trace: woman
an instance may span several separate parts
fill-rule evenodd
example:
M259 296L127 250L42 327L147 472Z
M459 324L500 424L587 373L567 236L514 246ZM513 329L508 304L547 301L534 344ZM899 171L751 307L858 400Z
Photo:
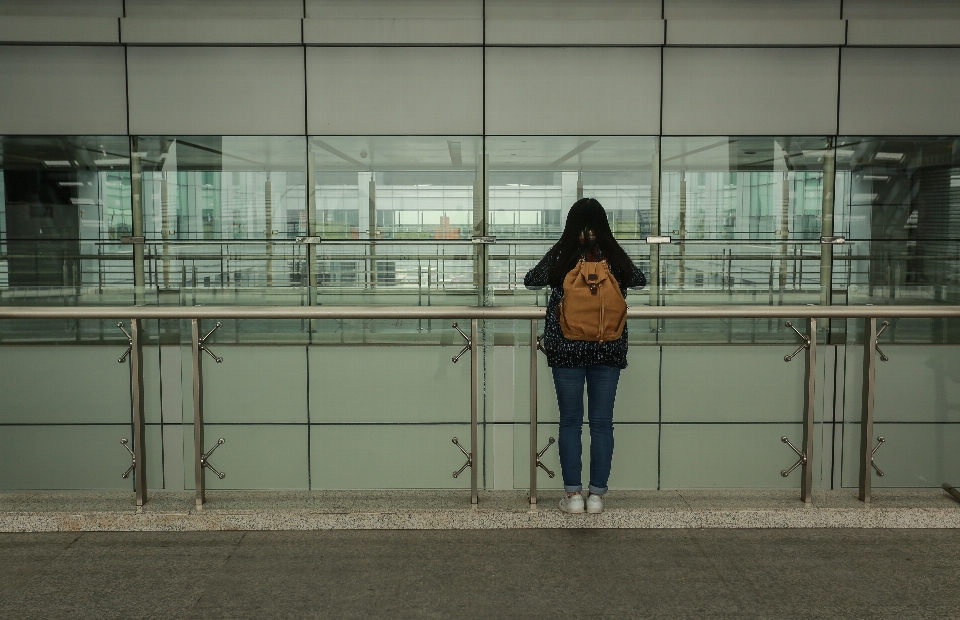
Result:
M544 347L553 375L560 413L558 448L566 496L560 501L560 510L570 513L602 513L613 452L613 410L620 370L627 366L628 335L625 326L620 339L604 342L566 339L561 328L558 310L564 294L563 279L582 259L588 262L605 261L625 298L627 288L639 288L645 285L645 278L613 236L604 209L596 199L584 198L575 202L570 211L561 237L538 264L525 275L524 285L533 290L550 284L552 291L546 310ZM589 495L585 500L582 494L581 467L583 408L583 389L586 382L588 398L588 418L591 438Z

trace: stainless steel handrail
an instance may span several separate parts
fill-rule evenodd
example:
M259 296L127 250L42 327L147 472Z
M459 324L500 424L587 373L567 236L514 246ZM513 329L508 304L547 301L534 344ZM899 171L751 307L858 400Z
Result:
M323 306L0 306L0 319L207 319L454 319L521 320L544 319L544 307L489 306ZM899 306L866 305L862 306L755 306L731 305L727 306L639 306L628 309L627 319L672 319L711 318L715 319L770 318L863 319L874 318L960 318L960 306L935 305Z
M195 419L196 443L197 507L205 502L202 421L202 353L205 346L199 330L201 320L262 319L471 319L471 343L477 343L478 320L529 320L531 324L530 347L530 504L537 502L537 465L540 455L537 450L537 323L546 315L543 307L413 306L105 306L72 307L2 306L0 310L0 319L127 319L131 321L131 373L135 430L134 453L137 505L142 506L147 500L145 473L144 420L141 321L154 319L191 320L193 337ZM805 340L804 440L801 454L801 499L808 503L812 501L813 444L815 379L816 319L864 319L864 353L859 498L866 503L870 501L872 471L873 417L878 318L960 318L960 306L875 306L732 306L642 306L629 309L626 317L632 319L716 319L773 318L806 319L808 330ZM478 438L478 346L471 346L471 461L471 503L478 502L476 454Z

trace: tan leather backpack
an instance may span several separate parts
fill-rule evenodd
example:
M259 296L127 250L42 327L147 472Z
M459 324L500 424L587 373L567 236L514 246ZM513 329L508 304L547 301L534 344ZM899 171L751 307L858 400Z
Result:
M606 261L590 262L581 259L573 269L566 275L563 285L563 296L558 310L561 329L565 338L572 340L603 342L615 341L621 337L626 321L627 305L617 281L609 270Z

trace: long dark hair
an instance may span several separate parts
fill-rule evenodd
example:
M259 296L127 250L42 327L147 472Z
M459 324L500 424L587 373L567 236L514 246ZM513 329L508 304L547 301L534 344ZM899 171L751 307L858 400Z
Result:
M630 285L623 278L632 278L633 273L631 260L613 236L605 211L599 201L593 198L582 198L573 204L567 216L564 230L559 240L548 252L551 265L549 284L554 288L560 287L567 273L573 268L584 253L592 249L594 243L601 256L607 263L618 282L623 286Z

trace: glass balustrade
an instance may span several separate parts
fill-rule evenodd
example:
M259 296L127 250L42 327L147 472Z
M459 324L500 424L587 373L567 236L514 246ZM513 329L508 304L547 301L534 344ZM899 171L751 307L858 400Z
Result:
M526 290L522 279L559 237L568 207L580 196L596 196L605 206L618 239L648 277L648 287L628 293L630 307L942 305L956 303L960 200L957 137L354 136L8 136L0 139L0 304L7 306L545 306L548 292ZM207 476L210 489L469 488L469 471L452 478L464 460L451 437L470 447L470 356L453 363L463 340L446 318L254 320L225 319L208 344L225 362L204 361L206 451L225 438L209 461L227 477ZM796 458L780 436L800 445L804 364L781 361L802 343L783 318L669 319L630 319L630 358L617 401L617 448L611 485L616 488L794 488L798 480L779 476ZM120 438L131 438L130 372L117 362L128 342L113 319L0 319L1 392L10 405L0 408L0 489L130 488L120 476L130 463ZM878 450L876 487L928 487L959 477L948 454L955 430L953 349L960 341L960 320L939 318L890 319L879 344L890 360L877 365L876 427L886 441ZM529 322L525 320L480 321L478 478L481 489L525 489L529 484ZM149 487L191 489L194 482L192 352L189 320L143 321ZM818 320L815 488L857 486L862 362L862 320ZM539 447L556 434L556 397L543 356L538 357ZM556 445L544 452L543 465L558 473ZM538 469L540 488L559 488L559 480Z

